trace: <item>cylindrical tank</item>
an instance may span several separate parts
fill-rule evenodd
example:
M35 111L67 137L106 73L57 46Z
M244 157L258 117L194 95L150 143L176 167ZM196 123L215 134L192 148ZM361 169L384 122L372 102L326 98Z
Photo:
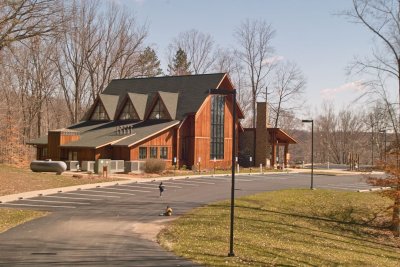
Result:
M36 161L32 161L30 165L30 169L34 172L57 172L55 173L60 174L63 172L67 169L67 166L65 162L61 161L48 161L34 160Z

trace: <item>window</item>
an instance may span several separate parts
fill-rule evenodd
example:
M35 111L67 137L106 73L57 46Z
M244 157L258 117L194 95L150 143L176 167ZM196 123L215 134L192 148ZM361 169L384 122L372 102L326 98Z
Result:
M158 151L157 147L150 147L150 158L157 158L157 149Z
M126 104L123 109L119 118L121 120L127 120L131 119L138 120L139 118L135 110L131 101L127 101Z
M108 115L107 115L104 107L102 103L99 101L96 106L94 111L91 117L91 120L109 120Z
M146 159L147 157L147 148L145 147L139 147L139 159Z
M167 159L168 157L168 147L161 147L160 150L160 159Z
M154 107L149 117L149 119L169 119L168 113L164 105L160 99L158 99L157 102Z
M48 151L47 147L43 147L41 150L41 159L46 159L47 157Z
M77 161L78 159L78 152L74 151L69 151L68 156L68 160L73 161Z
M223 159L224 157L224 117L225 97L221 95L213 95L211 99L211 127L210 154L210 158Z

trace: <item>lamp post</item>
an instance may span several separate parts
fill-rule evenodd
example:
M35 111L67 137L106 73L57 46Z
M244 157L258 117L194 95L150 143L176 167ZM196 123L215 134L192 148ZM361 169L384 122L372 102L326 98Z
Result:
M231 90L221 89L210 89L209 92L210 95L218 94L221 95L232 95L233 100L232 103L232 114L233 118L232 129L232 153L231 180L231 197L230 228L230 247L228 255L230 258L235 256L233 249L234 237L234 202L235 194L234 196L235 190L235 166L236 148L235 144L236 140L236 126L235 128L236 122L236 89Z
M311 182L310 189L314 189L313 183L313 179L314 161L313 151L314 149L313 126L313 120L302 120L302 123L311 123L311 128L312 126L311 133Z

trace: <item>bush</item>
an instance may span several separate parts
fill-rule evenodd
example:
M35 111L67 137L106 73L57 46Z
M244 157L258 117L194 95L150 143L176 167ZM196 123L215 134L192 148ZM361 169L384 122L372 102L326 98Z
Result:
M166 168L166 162L160 159L147 159L144 164L144 171L147 173L159 173L163 172Z

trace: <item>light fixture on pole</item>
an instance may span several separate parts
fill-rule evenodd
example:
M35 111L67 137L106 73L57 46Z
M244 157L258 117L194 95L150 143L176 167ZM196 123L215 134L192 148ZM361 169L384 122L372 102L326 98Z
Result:
M302 120L302 123L311 123L311 155L311 182L310 189L314 190L313 179L314 161L313 151L314 149L314 140L313 135L314 137L313 130L313 120Z
M235 169L236 147L236 126L235 128L236 122L236 89L231 90L221 89L210 89L209 92L210 95L232 95L233 100L232 103L232 114L233 118L232 129L232 154L231 173L232 177L231 186L231 201L230 224L230 247L228 255L230 258L235 256L233 249L234 237L234 202L235 194L234 196L235 190Z

